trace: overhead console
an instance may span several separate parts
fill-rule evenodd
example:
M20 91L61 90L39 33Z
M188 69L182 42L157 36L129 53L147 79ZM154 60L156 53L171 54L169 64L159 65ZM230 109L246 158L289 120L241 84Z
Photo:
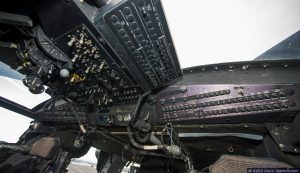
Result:
M163 11L161 4L159 0L143 1L145 0L132 0L122 1L118 0L104 6L100 13L96 16L95 21L101 34L118 56L118 57L136 78L145 90L151 90L161 86L180 77L182 74L177 58L175 50Z

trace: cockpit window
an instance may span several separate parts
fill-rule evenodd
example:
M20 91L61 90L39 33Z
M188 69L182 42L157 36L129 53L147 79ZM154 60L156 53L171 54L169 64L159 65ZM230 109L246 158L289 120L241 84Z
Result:
M31 93L28 89L23 83L22 80L11 78L3 76L0 76L0 84L1 82L0 89L0 96L17 103L26 107L30 109L37 105L38 104L50 98L50 96L48 94L44 93L36 95Z
M285 1L283 0L268 1L254 0L231 0L227 1L217 0L194 0L184 1L175 0L171 1L167 0L162 0L169 27L181 66L183 68L201 65L226 62L243 61L249 61L254 59L293 34L300 30L300 18L299 11L300 1L294 0ZM181 9L179 13L178 9Z

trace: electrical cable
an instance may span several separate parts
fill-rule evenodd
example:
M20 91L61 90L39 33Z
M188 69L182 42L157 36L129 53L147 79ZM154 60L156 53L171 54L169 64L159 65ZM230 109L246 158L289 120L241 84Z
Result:
M54 95L54 91L52 91L51 94L51 99L50 99L45 103L43 107L43 111L50 111L54 109L55 108L55 104L57 100L61 99L61 97L55 97ZM50 108L49 110L49 106L51 106Z
M66 99L64 97L63 101L64 99L67 103L67 104L76 120L78 123L79 127L83 134L85 134L87 132L78 116L75 111L73 107L72 107L70 102Z
M162 131L160 136L162 144L164 144L164 137L166 129L165 127Z
M139 118L137 116L138 114L140 107L141 109L142 103L147 96L152 92L150 91L148 91L141 95L137 102L136 106L134 108L131 120L130 121L130 125L133 126L134 126L135 121Z
M176 135L175 132L171 132L175 134L174 135L173 134L174 140L179 146L182 149L183 153L182 151L181 156L186 163L187 164L187 168L190 170L193 170L193 163L191 159L190 153L189 152L183 143L182 144L178 137L178 135Z
M129 125L127 126L128 136L130 141L133 146L140 149L147 150L159 150L166 149L167 146L165 145L143 145L139 144L134 140L133 135L133 131L132 133L131 128Z
M140 143L147 143L145 142L149 141L150 137L151 137L151 133L141 133L137 131L138 132L134 133L134 136L136 140Z
M127 129L128 133L128 137L132 145L137 148L145 150L159 150L166 149L166 145L142 145L138 143L134 140L133 133L131 130L131 126L133 127L135 123L138 118L139 109L140 109L144 100L151 92L152 91L148 91L141 95L139 99L138 100L133 112L132 117L129 124L128 123Z

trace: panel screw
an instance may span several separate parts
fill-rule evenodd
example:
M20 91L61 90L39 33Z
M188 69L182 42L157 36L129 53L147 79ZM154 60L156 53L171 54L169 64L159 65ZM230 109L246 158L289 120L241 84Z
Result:
M285 145L283 144L279 144L280 149L281 148L285 148Z

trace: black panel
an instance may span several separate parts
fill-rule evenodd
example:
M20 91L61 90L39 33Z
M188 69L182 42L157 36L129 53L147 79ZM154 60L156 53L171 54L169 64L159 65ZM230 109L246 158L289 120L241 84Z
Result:
M136 75L137 79L141 82L143 87L147 90L157 88L181 76L182 74L177 58L176 54L168 28L160 1L156 0L147 1L141 0L129 0L125 1L113 1L106 5L98 15L94 21L98 24L98 28L104 38L114 50L123 63Z
M82 24L83 23L87 23L87 21L85 17L72 1L50 0L52 1L44 0L36 0L35 3L37 12L40 19L41 25L43 29L48 37L54 39L58 37L66 32L71 29Z
M131 102L136 100L141 92L141 88L135 84L132 80L121 68L115 61L114 59L97 40L89 29L84 24L69 31L55 40L56 44L60 47L63 52L69 56L73 64L73 72L71 76L70 82L66 84L68 86L67 91L69 93L76 91L77 95L73 98L78 101L82 100L82 101L86 100L93 95L93 100L100 106L101 104L106 105L110 103ZM132 96L129 98L125 98L128 91Z

